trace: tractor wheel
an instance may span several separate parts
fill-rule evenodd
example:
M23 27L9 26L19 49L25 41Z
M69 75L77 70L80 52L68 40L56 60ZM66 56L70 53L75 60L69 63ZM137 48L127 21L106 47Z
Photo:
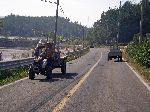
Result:
M51 79L52 73L52 68L50 67L46 67L46 75L47 79Z
M122 63L122 56L120 56L120 60Z
M65 75L66 73L66 62L63 62L61 69L62 74Z
M40 70L41 75L46 75L46 73L45 68L44 68Z
M118 61L120 61L120 55L118 58Z
M109 54L108 56L108 62L110 59Z
M31 67L29 70L29 79L34 80L35 76L35 74L32 69Z

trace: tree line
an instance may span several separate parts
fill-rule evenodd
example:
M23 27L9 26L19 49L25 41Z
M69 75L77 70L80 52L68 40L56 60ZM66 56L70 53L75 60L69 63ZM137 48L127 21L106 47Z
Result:
M51 16L47 17L46 16L38 17L33 17L27 16L29 17L24 16L14 15L12 14L7 16L2 19L3 23L3 28L1 32L2 35L9 36L20 36L24 37L37 36L42 36L42 34L51 34L51 37L54 33L55 25L55 16ZM65 37L81 37L82 35L82 28L83 26L77 22L72 22L68 19L62 18L64 17L59 17L58 20L58 35L63 35Z
M119 42L123 43L127 43L133 39L134 34L136 34L140 32L140 28L141 12L141 3L136 4L129 1L126 1L120 9L118 8L113 8L115 9L109 8L109 10L107 11L102 13L101 15L101 19L95 22L93 28L89 29L88 38L89 41L91 41L91 43L103 43L110 42L111 39L117 37L118 29L118 21L120 21L119 34ZM144 36L148 33L150 33L150 1L148 0L142 0L143 12L143 22L142 26L143 30L142 35ZM119 16L119 12L120 10L120 14Z

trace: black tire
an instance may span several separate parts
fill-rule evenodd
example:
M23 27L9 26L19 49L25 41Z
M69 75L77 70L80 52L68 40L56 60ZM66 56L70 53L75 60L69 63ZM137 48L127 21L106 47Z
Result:
M121 51L120 61L122 62L123 61L122 57L122 53Z
M34 80L35 76L35 74L32 69L31 67L29 70L29 79Z
M120 56L120 60L122 63L122 56Z
M120 61L120 57L118 57L118 61Z
M108 62L109 60L109 55L108 57Z
M61 71L64 76L66 73L66 62L63 62L62 64Z
M40 70L41 75L46 75L46 73L45 68L44 68Z
M46 67L46 79L51 79L52 73L52 68L50 67Z

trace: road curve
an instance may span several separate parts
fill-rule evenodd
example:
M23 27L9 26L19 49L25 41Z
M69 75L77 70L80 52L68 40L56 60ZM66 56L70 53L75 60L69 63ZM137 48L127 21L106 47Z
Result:
M78 89L68 100L64 106L60 111L65 112L82 112L80 111L87 112L150 112L150 93L147 89L140 81L124 62L114 62L114 60L107 62L107 49L102 48L100 49L96 48L91 50L88 54L76 60L72 61L67 64L67 72L66 76L61 75L59 70L54 70L53 79L51 80L46 80L44 76L37 76L35 80L26 79L0 89L0 112L51 112L55 108L56 108L60 101L61 101L66 97L68 93L74 86L78 84L78 83L95 64L100 58L102 53L102 57L99 63L93 69L90 73L88 77L83 82Z
M133 72L129 68L124 62L111 61L107 62L107 52L103 52L103 58L101 62L99 64L94 70L85 82L80 89L74 96L70 98L70 100L63 110L61 111L64 112L150 112L150 93L147 89L140 81Z

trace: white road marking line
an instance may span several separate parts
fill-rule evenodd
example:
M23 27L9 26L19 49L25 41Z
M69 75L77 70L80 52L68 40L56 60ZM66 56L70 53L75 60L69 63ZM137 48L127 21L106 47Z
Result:
M130 68L130 70L134 71L133 72L137 77L146 87L150 92L150 87L143 79L131 66L126 62L125 61L126 65Z
M91 73L101 60L102 56L102 51L101 53L101 57L100 58L94 65L84 76L83 78L82 76L82 78L69 92L59 103L55 106L52 112L60 112L64 107L69 100L70 100L71 96L73 96L78 89L80 88L83 83L88 77Z

